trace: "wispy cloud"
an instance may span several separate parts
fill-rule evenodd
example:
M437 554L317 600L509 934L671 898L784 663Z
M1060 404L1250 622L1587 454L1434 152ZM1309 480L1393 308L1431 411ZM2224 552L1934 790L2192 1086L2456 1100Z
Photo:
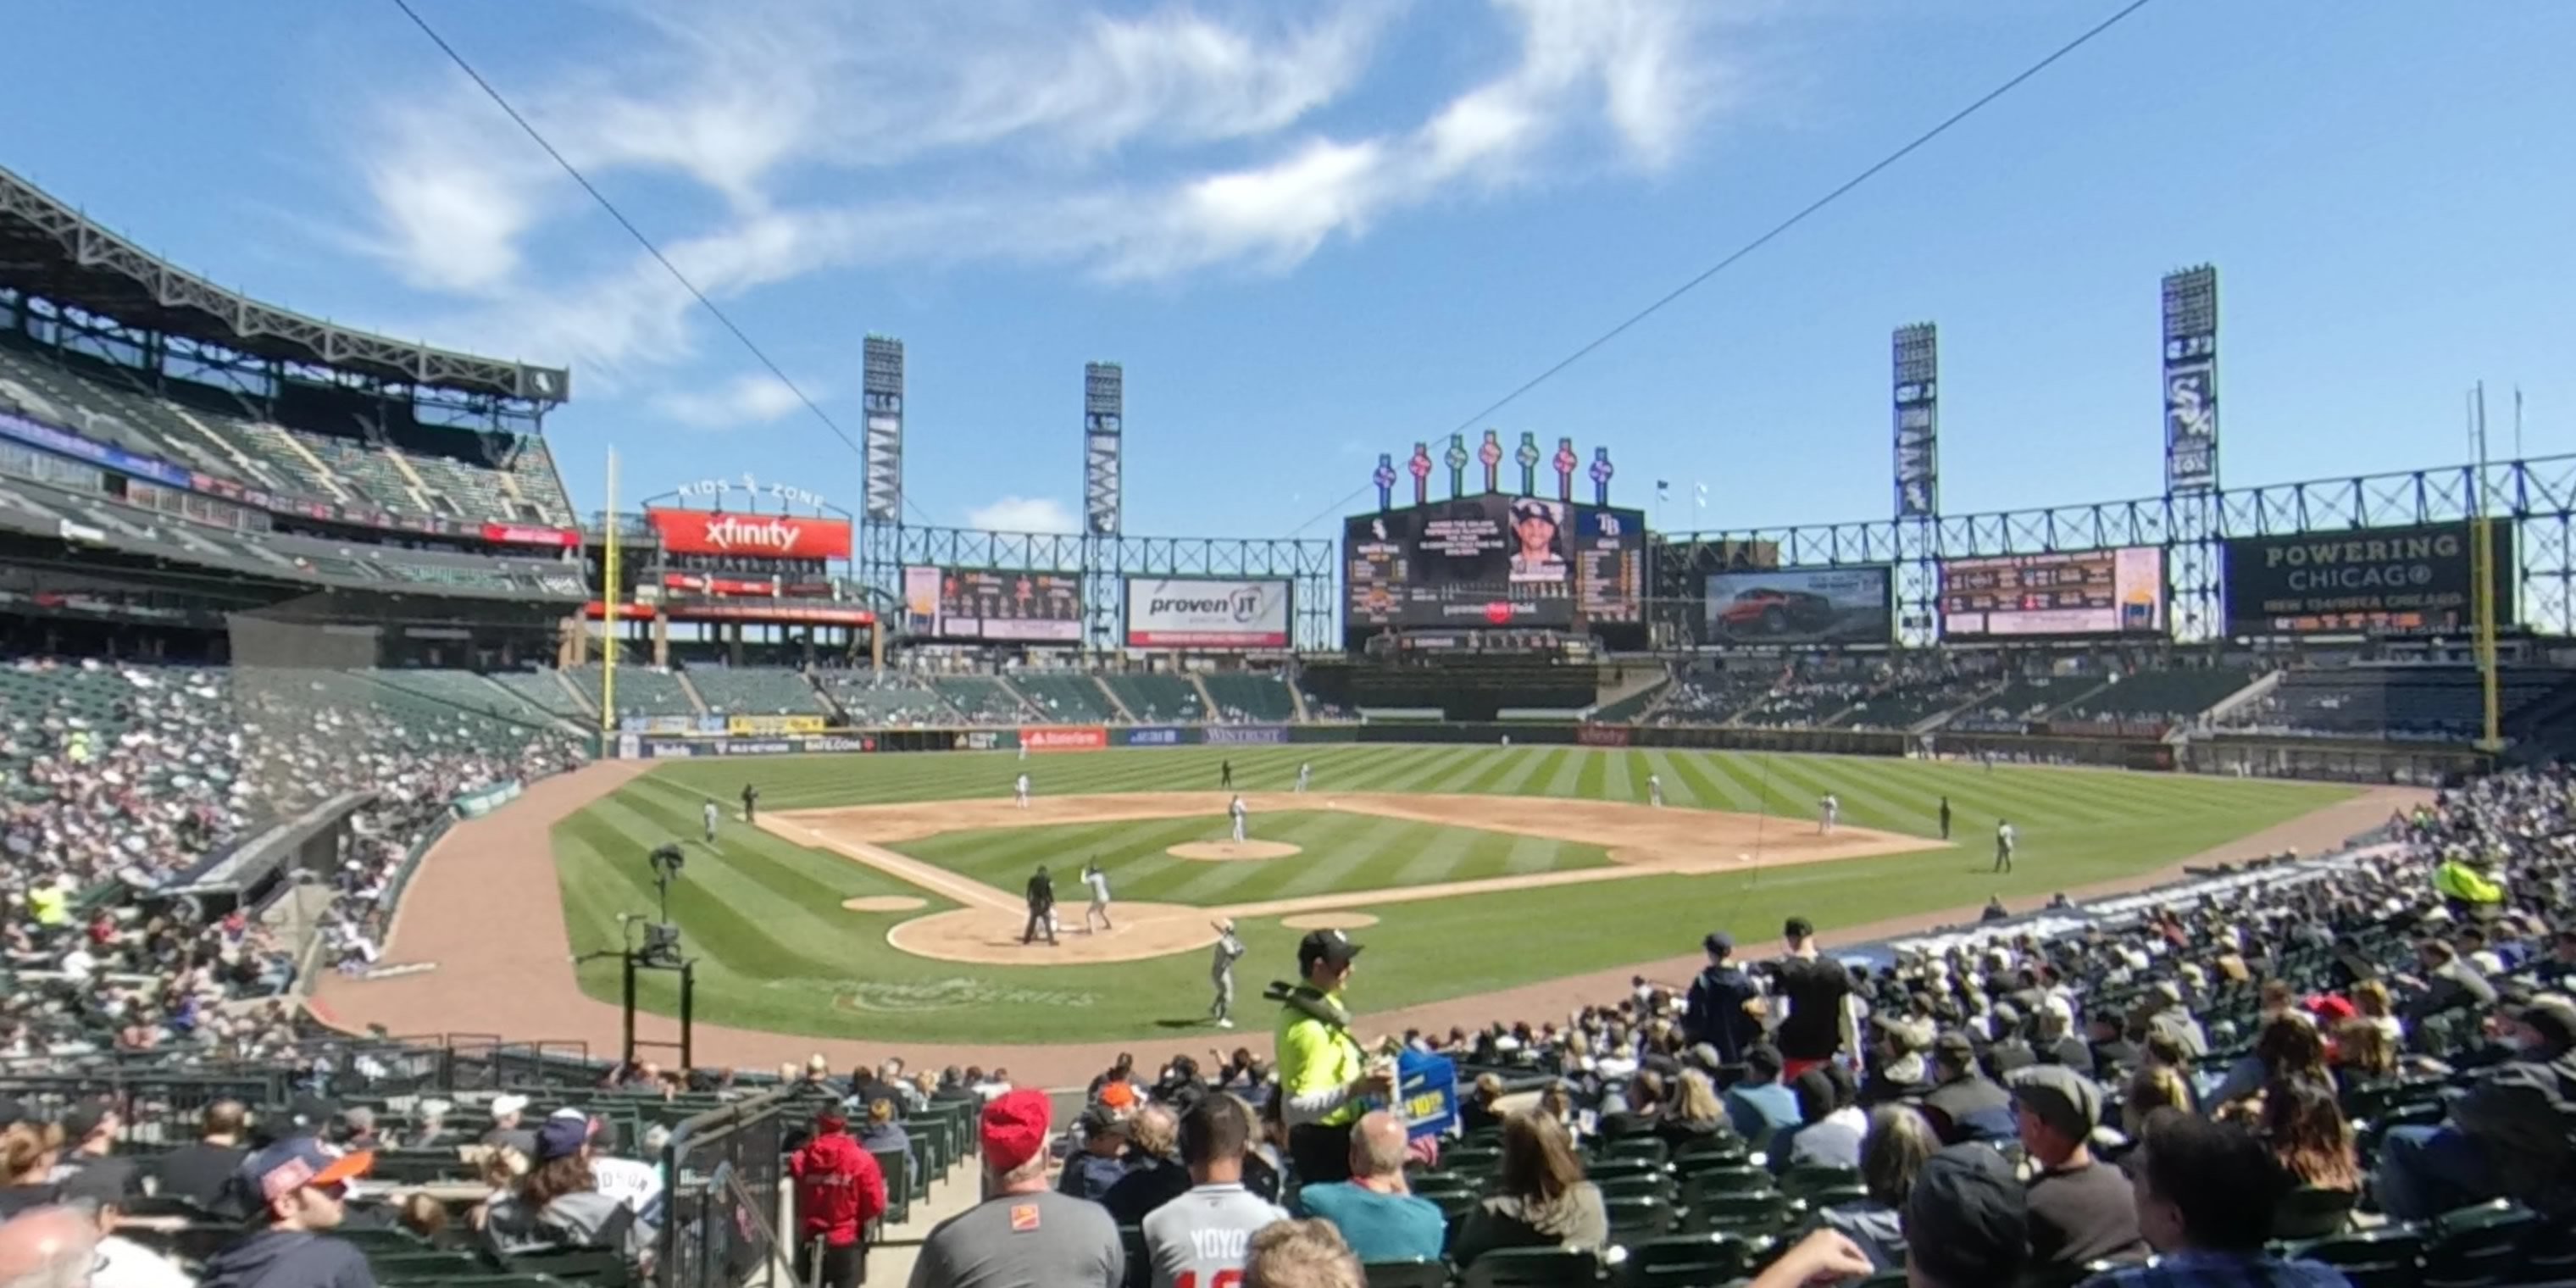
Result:
M1038 0L961 0L931 17L888 5L855 10L820 0L748 0L716 10L667 0L638 0L644 38L618 54L511 91L548 135L595 178L624 171L693 184L718 200L690 226L651 230L691 279L718 298L849 266L998 260L1067 265L1105 281L1158 280L1209 270L1288 271L1330 242L1434 202L1486 197L1550 177L1671 166L1733 81L1711 33L1726 0L1487 0L1511 40L1508 58L1403 119L1363 128L1357 94L1404 0L1321 0L1285 16L1245 3L1181 0L1138 16L1084 12ZM602 376L688 357L696 339L689 297L643 257L585 276L547 273L524 247L558 219L585 214L521 140L494 140L495 109L455 84L445 94L405 94L366 140L375 247L415 283L451 295L464 311L440 332L583 365ZM1338 128L1313 124L1330 107Z
M1071 533L1078 530L1078 522L1073 512L1061 502L1050 498L1031 498L1012 495L975 508L968 512L966 526L972 529L1000 532L1039 533Z
M714 429L750 427L776 420L803 406L795 388L768 372L749 373L707 389L693 386L672 390L655 399L655 404L673 419L691 426ZM807 384L806 395L820 398L826 391Z

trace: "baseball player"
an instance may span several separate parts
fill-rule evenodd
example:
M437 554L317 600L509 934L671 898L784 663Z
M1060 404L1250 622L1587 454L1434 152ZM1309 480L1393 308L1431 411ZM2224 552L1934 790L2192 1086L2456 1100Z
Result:
M1113 929L1108 913L1111 900L1109 884L1104 871L1095 860L1087 864L1080 878L1089 889L1091 898L1086 912L1084 929L1086 934L1092 933L1092 918L1098 916L1101 929Z
M1024 762L1028 759L1029 749L1027 742L1023 741L1018 744L1017 751L1017 760Z
M705 843L712 848L716 840L720 815L720 808L711 798L703 803L702 814Z
M1835 831L1838 822L1839 802L1837 795L1828 792L1820 801L1820 833L1829 835Z
M1023 945L1033 943L1042 929L1050 946L1057 944L1053 917L1054 891L1048 869L1043 865L1039 865L1026 886L1028 917L1022 941Z
M1655 773L1650 772L1647 782L1647 791L1650 807L1659 808L1664 804L1663 792L1659 775Z
M1220 937L1212 949L1212 979L1215 995L1211 1010L1216 1027L1227 1030L1233 1027L1230 1011L1234 993L1233 967L1235 963L1246 951L1238 937L1232 919L1215 922Z
M1245 843L1246 839L1247 816L1248 812L1246 804L1240 796L1236 795L1230 800L1229 813L1231 819L1232 841L1237 844Z
M1311 763L1301 762L1297 775L1294 791L1300 795L1308 791L1311 778Z
M1220 780L1220 788L1224 790L1231 790L1234 785L1234 774L1230 759L1221 761Z
M1030 802L1031 780L1027 773L1023 772L1016 776L1014 787L1015 807L1024 809L1028 807Z
M1996 847L1993 871L2007 873L2013 871L2013 858L2017 837L2015 830L2009 822L1999 818L1996 833Z

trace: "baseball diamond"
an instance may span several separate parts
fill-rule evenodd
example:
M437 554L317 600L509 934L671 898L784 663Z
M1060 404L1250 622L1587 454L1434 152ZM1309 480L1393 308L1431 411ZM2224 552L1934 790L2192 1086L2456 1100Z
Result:
M1297 936L1316 914L1369 918L1366 992L1373 1011L1426 1006L1669 958L1713 925L1759 940L1793 912L1844 928L2135 879L2192 859L2278 850L2285 827L2319 845L2386 817L2384 802L2332 785L1808 755L1522 746L1346 745L1105 751L1022 760L1003 752L601 766L617 780L565 805L550 834L564 947L577 954L616 944L620 917L653 896L639 853L686 836L687 865L670 910L700 962L699 1023L819 1038L1009 1046L1158 1037L1198 1024L1211 921L1231 915L1248 947L1246 988L1279 974ZM459 953L424 975L323 990L340 1021L435 1017L442 998L500 988L518 965ZM1293 856L1215 863L1171 856L1172 847L1224 837L1226 793L1154 789L1213 780L1219 760L1230 759L1248 805L1251 838L1296 845ZM1962 820L2009 815L2025 837L2017 871L1994 877L1966 829L1942 844L1935 813L1944 794ZM620 984L612 963L569 970L558 952L540 969L596 1000L556 1026L607 1034ZM1060 885L1058 944L1022 947L1020 884L1043 862ZM747 778L760 786L759 828L729 825L710 848L692 830L702 800L735 798ZM1109 876L1114 930L1082 934L1079 868L1096 860ZM439 900L444 879L483 882L441 854L406 901L406 923ZM1844 827L1818 837L1813 802L1828 791L1844 801ZM666 981L646 978L643 1004L668 1013L677 1003ZM1034 780L1031 808L1013 808L1009 786L1025 767ZM396 956L439 952L433 939L397 935ZM1663 784L1666 808L1644 805L1648 775ZM1310 792L1290 794L1299 764L1313 766Z

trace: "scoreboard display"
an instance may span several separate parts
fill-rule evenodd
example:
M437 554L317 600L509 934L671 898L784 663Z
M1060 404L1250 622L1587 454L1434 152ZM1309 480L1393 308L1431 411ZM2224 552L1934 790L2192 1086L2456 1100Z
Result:
M1642 639L1646 590L1643 512L1573 504L1541 498L1489 494L1352 517L1345 523L1345 632L1354 645L1386 629L1508 627L1586 630L1618 636L1622 648Z
M1073 574L996 570L915 567L905 569L908 625L936 639L1009 642L1076 643L1080 641L1083 609L1080 576Z
M1943 635L1954 638L2150 634L2166 629L2163 551L2149 546L2104 550L1953 559L1940 565Z

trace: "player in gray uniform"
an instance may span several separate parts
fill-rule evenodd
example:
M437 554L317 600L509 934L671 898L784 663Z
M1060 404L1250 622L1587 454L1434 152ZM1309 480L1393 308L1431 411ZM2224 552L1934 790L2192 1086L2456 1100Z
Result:
M1212 982L1216 991L1211 1013L1218 1028L1227 1029L1233 1028L1230 1012L1234 991L1233 966L1246 951L1236 934L1234 923L1230 919L1214 923L1221 936L1212 949Z
M1290 1217L1283 1209L1251 1193L1242 1182L1243 1161L1252 1135L1252 1115L1244 1102L1228 1093L1205 1095L1182 1120L1179 1135L1182 1155L1194 1187L1155 1209L1142 1221L1143 1242L1152 1264L1152 1288L1204 1288L1239 1280L1254 1232Z

